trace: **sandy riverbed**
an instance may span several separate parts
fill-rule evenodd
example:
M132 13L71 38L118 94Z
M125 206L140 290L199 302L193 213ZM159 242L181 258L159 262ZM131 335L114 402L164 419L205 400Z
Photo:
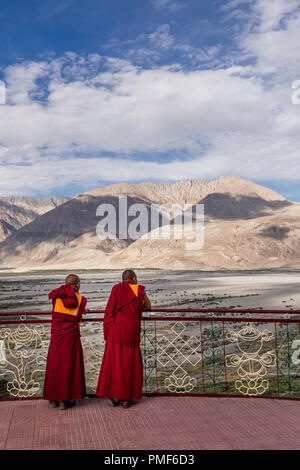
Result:
M252 308L275 309L300 309L300 272L229 272L231 273L188 271L174 272L158 271L137 271L139 282L145 285L154 307L207 308ZM67 273L59 272L57 274L45 272L26 273L10 273L4 270L0 275L0 310L48 310L50 306L47 297L48 292L62 284ZM121 273L117 271L106 271L90 272L86 271L80 273L81 281L81 293L88 298L90 309L101 309L105 307L112 285L119 282Z

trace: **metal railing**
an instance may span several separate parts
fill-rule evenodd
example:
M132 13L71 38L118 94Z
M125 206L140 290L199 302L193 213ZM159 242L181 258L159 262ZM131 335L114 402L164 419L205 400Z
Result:
M154 309L144 314L142 324L141 347L144 365L144 395L197 395L285 398L300 399L300 311L237 309ZM32 398L41 396L47 355L50 338L50 318L51 312L0 312L0 399ZM103 325L103 310L94 310L85 316L81 325L81 339L84 352L87 390L91 395L95 392L104 348ZM157 316L163 312L165 316Z

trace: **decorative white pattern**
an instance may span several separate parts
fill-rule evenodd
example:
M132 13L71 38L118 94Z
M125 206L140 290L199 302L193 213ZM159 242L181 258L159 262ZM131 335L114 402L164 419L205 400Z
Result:
M0 335L2 346L2 351L5 351L4 355L1 355L0 372L0 377L7 377L10 379L6 385L8 394L14 397L28 397L36 395L42 390L42 380L44 376L47 351L46 343L42 338L45 332L43 327L38 327L30 328L23 324L14 329L6 328L0 330Z
M267 373L267 369L275 366L276 362L276 358L275 354L268 352L262 353L263 343L269 341L274 338L273 333L267 330L261 331L253 327L251 323L247 323L239 332L232 331L226 335L231 343L236 343L241 355L231 354L226 356L226 362L227 366L237 368L237 373L240 379L235 381L235 385L237 390L244 395L262 395L269 387L269 381L263 378Z
M175 367L170 376L163 380L168 391L176 393L182 393L191 392L195 387L197 383L196 379L190 377L185 369L186 365L197 366L202 359L201 348L201 341L196 335L190 336L185 340L183 336L187 329L187 327L181 322L177 322L169 329L168 334L157 334L157 362L164 367L171 366Z

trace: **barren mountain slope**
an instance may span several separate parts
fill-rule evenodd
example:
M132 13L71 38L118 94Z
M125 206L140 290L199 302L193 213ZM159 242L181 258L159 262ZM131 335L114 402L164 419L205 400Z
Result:
M143 183L139 184L123 183L97 189L76 197L57 208L43 215L19 230L0 245L0 254L1 266L48 268L66 267L95 268L152 267L174 269L250 269L274 267L300 267L300 204L292 203L273 191L244 179L226 176L210 182L189 180L172 184ZM118 216L120 195L128 195L128 207L135 203L143 203L149 208L149 203L174 203L204 204L205 218L204 245L192 251L186 250L186 240L157 240L141 238L137 240L127 240L119 239L119 227L117 218L116 239L108 240L100 240L96 234L96 227L100 219L96 214L97 208L102 203L113 205ZM148 218L149 230L151 231L150 219ZM128 216L128 223L133 219Z
M0 242L25 225L33 221L37 217L57 207L67 201L70 198L59 196L55 196L48 198L13 197L0 197Z

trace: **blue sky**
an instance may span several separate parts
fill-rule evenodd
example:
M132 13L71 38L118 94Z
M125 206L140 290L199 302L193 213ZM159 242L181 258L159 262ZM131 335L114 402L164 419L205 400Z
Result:
M18 0L13 0L1 5L1 55L5 63L13 63L17 58L36 59L42 54L53 51L58 55L63 55L67 50L79 53L98 52L107 46L109 42L117 40L121 43L128 41L135 41L138 36L152 32L158 25L171 23L177 38L199 44L213 44L217 41L224 39L224 26L218 22L223 15L218 14L217 5L223 2L201 2L192 0L183 2L154 2L150 0L108 0L104 1L88 0L84 2L80 0L54 0L50 2L29 0L25 2Z
M121 181L139 182L144 181L171 182L189 178L212 180L224 175L237 175L270 187L292 200L300 201L300 105L292 101L293 83L300 79L300 0L130 0L89 1L65 0L47 2L39 0L13 0L0 5L0 79L6 90L6 104L0 104L0 195L18 195L47 196L53 194L73 195L100 186Z

